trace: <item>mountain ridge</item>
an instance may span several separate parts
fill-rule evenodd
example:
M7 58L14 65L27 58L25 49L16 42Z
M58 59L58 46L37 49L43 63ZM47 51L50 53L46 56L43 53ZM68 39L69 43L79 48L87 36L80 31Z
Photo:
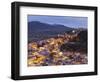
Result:
M58 35L59 34L63 34L64 32L73 30L73 28L65 26L61 24L51 24L43 23L39 21L30 21L32 22L28 22L28 37L29 41L33 41L31 40L35 41L42 40L48 38L54 37Z

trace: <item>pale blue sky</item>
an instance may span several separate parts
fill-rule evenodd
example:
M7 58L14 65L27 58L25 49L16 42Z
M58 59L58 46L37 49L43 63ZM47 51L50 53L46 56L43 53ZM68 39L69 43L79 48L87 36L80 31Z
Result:
M68 16L54 16L40 15L28 15L28 22L33 21L39 21L44 23L53 24L61 24L69 27L76 28L87 28L88 20L88 18L86 17L82 17Z

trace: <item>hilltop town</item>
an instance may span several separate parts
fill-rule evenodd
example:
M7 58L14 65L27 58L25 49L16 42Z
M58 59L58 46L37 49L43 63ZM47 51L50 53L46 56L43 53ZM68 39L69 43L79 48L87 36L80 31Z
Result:
M49 38L44 40L37 41L33 41L28 43L28 66L46 66L61 65L71 65L86 64L88 63L87 59L87 36L83 34L86 34L87 32L88 31L83 31L81 30L76 32L74 29L71 33L58 34L56 37ZM84 37L82 37L83 35ZM86 38L84 38L85 36Z

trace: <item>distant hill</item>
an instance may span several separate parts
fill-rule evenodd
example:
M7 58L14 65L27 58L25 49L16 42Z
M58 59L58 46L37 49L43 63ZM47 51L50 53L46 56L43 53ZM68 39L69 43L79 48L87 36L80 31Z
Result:
M45 23L44 23L37 21L31 21L33 22L28 22L28 39L29 43L31 41L37 41L49 38L57 36L59 34L63 34L64 32L71 31L74 29L63 25L57 24L53 24L53 25Z

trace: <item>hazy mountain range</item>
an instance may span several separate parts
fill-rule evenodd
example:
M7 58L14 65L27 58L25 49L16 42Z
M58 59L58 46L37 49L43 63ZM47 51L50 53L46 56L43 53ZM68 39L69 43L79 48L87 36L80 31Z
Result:
M74 28L69 27L59 24L52 24L54 25L50 24L44 23L37 21L30 21L32 22L28 22L28 39L29 43L31 41L36 41L45 39L57 36L59 34L63 34L63 33L68 31L72 31Z

